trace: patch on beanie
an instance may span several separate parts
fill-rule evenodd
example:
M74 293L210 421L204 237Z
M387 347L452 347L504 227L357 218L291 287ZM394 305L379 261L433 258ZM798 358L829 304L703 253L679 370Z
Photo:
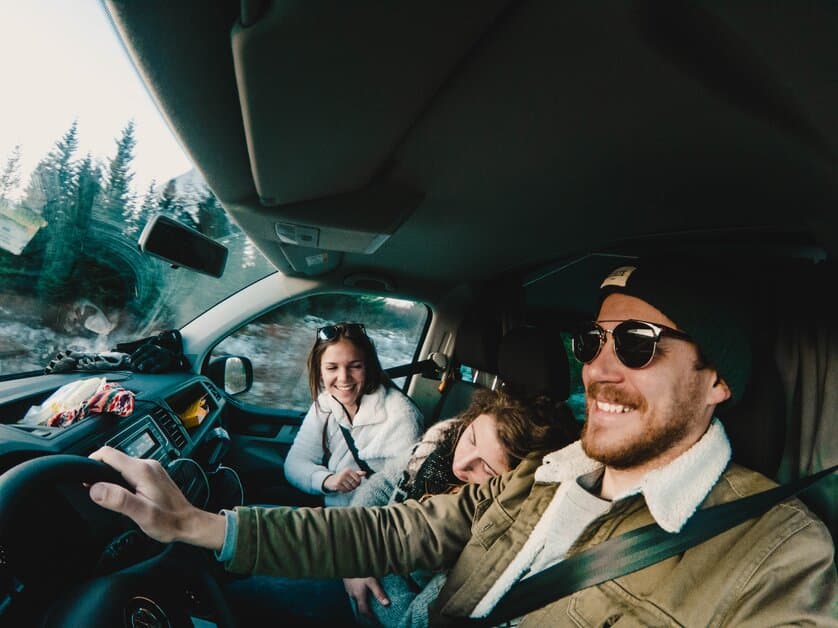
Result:
M610 286L625 287L628 280L632 273L638 269L634 266L624 266L615 269L604 279L600 287L600 289Z

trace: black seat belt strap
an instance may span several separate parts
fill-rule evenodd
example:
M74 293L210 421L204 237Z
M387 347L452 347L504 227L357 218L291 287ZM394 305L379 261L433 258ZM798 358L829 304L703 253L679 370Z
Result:
M734 526L764 513L778 503L789 498L838 469L836 465L795 482L730 502L697 511L688 521L679 533L669 533L655 524L636 529L571 556L559 563L519 582L511 588L486 618L471 620L468 625L495 626L524 615L577 591L636 571L680 553Z
M375 472L368 464L366 461L360 458L358 450L353 438L348 428L340 424L339 426L350 452L361 470L365 472L367 478L371 477Z
M441 369L439 358L435 360L431 358L384 369L384 372L392 379L396 379L400 377L416 374L420 374L426 377L431 378L438 377Z

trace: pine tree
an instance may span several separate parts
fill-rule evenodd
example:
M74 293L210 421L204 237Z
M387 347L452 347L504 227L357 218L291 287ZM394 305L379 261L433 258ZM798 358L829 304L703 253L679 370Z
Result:
M42 214L48 222L64 207L74 199L76 193L75 186L76 173L73 158L78 145L77 135L78 131L78 122L74 120L67 132L57 141L48 155L39 162L32 174L24 196L24 205L33 210Z
M0 176L0 200L7 200L20 183L21 177L20 168L21 148L18 143L13 149Z
M191 227L197 229L198 225L193 216L187 208L186 199L179 193L174 178L168 181L161 194L158 205L158 210L162 213Z
M46 239L42 269L37 286L38 295L43 304L55 304L68 298L73 292L69 281L79 251L77 247L78 237L74 222L78 213L78 171L72 159L78 145L76 120L61 139L57 141L53 149L35 170L26 195L31 199L37 194L42 194L43 204L40 209L48 225L42 230Z
M230 224L226 213L214 194L209 188L205 188L205 191L197 206L198 208L198 217L199 229L203 234L216 239L227 235L230 231Z
M130 222L134 207L134 195L131 188L131 183L135 174L131 171L131 163L134 157L134 149L136 145L134 120L129 120L123 129L119 138L116 142L117 148L115 156L110 160L104 189L102 195L102 209L110 220Z
M159 195L157 191L156 181L152 179L143 198L142 204L135 208L130 217L126 226L126 234L130 236L138 232L144 226L154 213L158 211L159 200Z
M95 163L89 152L77 167L77 182L76 186L77 196L70 227L75 231L75 239L79 250L83 250L83 244L86 240L94 205L102 189L102 173L99 165Z

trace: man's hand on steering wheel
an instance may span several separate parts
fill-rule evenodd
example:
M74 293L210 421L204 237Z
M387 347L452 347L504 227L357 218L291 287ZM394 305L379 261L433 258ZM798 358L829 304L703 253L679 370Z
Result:
M120 472L128 484L134 488L134 493L113 483L97 482L89 488L90 498L100 506L129 517L151 538L165 543L179 541L218 551L223 545L226 524L223 516L198 509L191 504L172 480L160 463L155 460L144 460L131 457L113 448L105 446L91 454L90 458L103 462Z

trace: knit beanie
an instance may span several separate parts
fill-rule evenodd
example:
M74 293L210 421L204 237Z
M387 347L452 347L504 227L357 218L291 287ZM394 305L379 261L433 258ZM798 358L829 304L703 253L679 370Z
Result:
M649 258L616 268L605 278L600 287L600 305L609 294L620 293L641 299L663 313L692 338L703 356L725 381L732 395L726 404L732 404L741 399L751 371L751 345L744 301L740 292L743 286L730 269L706 259L696 260Z

